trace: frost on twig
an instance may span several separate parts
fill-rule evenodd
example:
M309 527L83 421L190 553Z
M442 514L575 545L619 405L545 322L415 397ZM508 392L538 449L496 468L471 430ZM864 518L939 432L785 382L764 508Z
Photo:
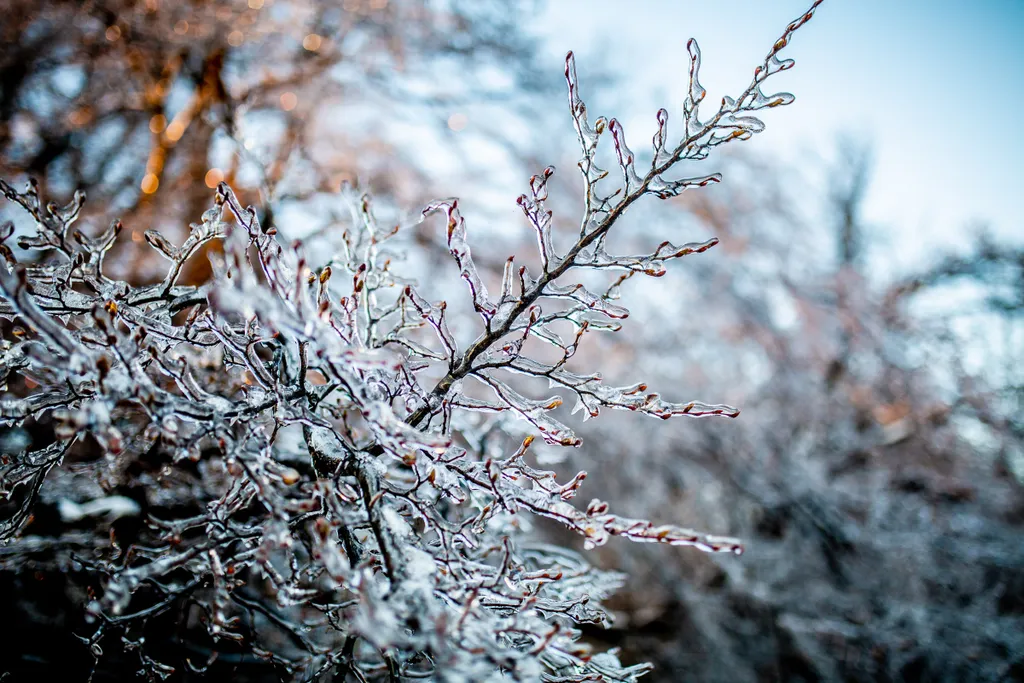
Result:
M691 178L668 178L680 161L704 159L712 147L759 132L764 125L749 113L793 101L789 94L762 95L766 78L793 65L777 55L820 2L785 31L742 94L701 121L700 50L692 43L682 136L673 139L665 109L658 112L651 167L641 169L617 119L589 121L571 53L565 71L585 186L581 228L568 248L559 249L546 199L552 167L533 177L519 204L537 238L540 268L536 274L508 258L497 297L489 292L471 251L471 233L455 199L434 202L423 211L444 215L447 244L479 319L479 329L452 334L445 301L430 301L396 266L397 238L413 226L382 227L367 197L349 196L352 219L326 263L299 244L285 245L225 183L180 245L151 230L144 239L168 264L163 278L149 286L133 286L107 276L103 262L122 229L117 221L93 238L73 228L85 197L79 192L67 206L44 205L34 184L21 192L0 181L0 192L27 212L35 228L11 249L12 227L0 228L0 314L8 321L1 354L4 389L0 417L7 428L32 422L51 426L51 440L4 458L0 492L16 503L0 532L16 548L47 478L90 475L99 487L91 498L65 501L65 520L93 519L83 509L144 516L143 531L127 548L101 536L91 553L67 557L103 581L87 608L96 630L85 639L97 658L108 643L162 613L197 607L204 617L184 627L186 640L232 641L306 680L330 671L361 680L425 677L465 680L633 681L649 668L627 665L578 641L577 624L610 622L599 602L620 584L619 575L595 569L579 553L538 543L525 532L524 512L554 520L581 536L588 549L613 537L739 554L740 542L676 526L617 516L604 502L573 503L587 473L564 482L530 464L535 438L556 446L580 446L581 440L557 413L566 397L586 420L607 407L662 418L738 415L730 406L666 399L641 382L617 388L576 367L576 352L594 331L617 331L630 314L620 301L621 286L634 275L662 276L669 261L708 250L718 241L657 245L645 254L617 255L607 251L606 238L626 210L645 195L666 199L722 179L717 173ZM202 286L178 284L186 263L213 241L213 279ZM610 132L621 181L595 165L604 132ZM135 643L143 668L163 678L173 667ZM115 491L130 484L148 492L147 505L121 505ZM609 278L603 290L576 281L585 270ZM536 379L544 380L556 394L531 396ZM556 352L533 354L537 343ZM74 473L62 467L73 455Z

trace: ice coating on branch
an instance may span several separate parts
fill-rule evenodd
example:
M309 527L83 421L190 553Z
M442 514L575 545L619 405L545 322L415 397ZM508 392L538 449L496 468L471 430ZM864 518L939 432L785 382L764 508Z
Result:
M669 116L668 112L665 108L661 108L657 113L656 117L658 125L656 132L652 140L654 155L653 164L656 166L666 163L670 163L670 154L667 148L668 142L668 122Z
M700 103L704 100L706 93L699 80L699 73L701 61L701 52L695 39L690 39L687 43L687 49L689 56L688 79L688 93L683 105L683 110L686 133L688 137L699 135L702 130L703 126L698 117Z
M457 199L436 201L423 209L424 216L438 210L445 214L447 221L446 233L449 250L460 270L460 275L467 283L470 289L475 310L487 320L495 311L495 306L490 300L485 286L473 261L465 227L465 220L459 212Z
M588 120L587 109L580 93L573 52L569 52L566 57L565 77L568 88L570 111L583 155L578 165L583 175L586 185L586 201L588 208L598 201L595 191L594 185L609 174L601 168L595 162L599 138L608 124L604 118L599 116L592 128ZM582 230L586 232L590 217L585 215Z
M554 167L547 167L541 174L532 176L530 180L531 196L523 195L519 197L518 202L528 220L537 232L539 249L543 269L546 273L551 267L557 267L560 261L554 250L551 233L552 227L552 212L545 208L544 202L547 198L547 182L554 173ZM508 260L503 278L503 299L511 295L511 273L512 261Z
M567 502L567 490L574 494L579 484L564 486L557 483L552 472L536 470L514 458L505 462L502 469L515 473L513 481L487 476L481 463L458 469L472 481L490 480L496 499L510 501L535 513L552 519L583 536L588 548L604 545L612 536L620 536L634 541L693 546L708 552L724 552L739 554L743 552L743 545L735 539L712 536L671 525L655 525L648 521L629 519L610 513L608 504L593 499L583 512ZM517 484L516 479L527 482L530 488ZM578 475L577 480L582 481L583 477Z
M629 316L628 309L611 303L606 299L589 291L581 284L561 286L551 283L546 288L542 296L550 298L564 298L576 301L589 309L613 319L623 319Z
M712 183L718 183L722 181L722 176L719 172L705 176L692 178L688 178L672 181L665 181L660 176L654 179L650 184L650 191L661 199L665 199L677 196L688 189L696 187L704 187Z
M599 125L595 128L589 124L586 106L583 101L579 89L579 83L576 71L574 54L570 50L567 54L565 64L565 77L568 88L570 110L585 157L592 157L597 145L600 133L604 130L603 119L598 119Z
M507 384L496 378L480 374L475 376L491 387L497 397L517 415L531 424L537 429L543 439L547 442L565 446L579 446L582 442L569 428L550 417L548 412L561 405L561 399L556 397L540 400L528 399L514 390Z
M627 145L624 130L618 120L613 118L608 125L612 134L616 156L623 175L625 190L628 192L640 186L642 182L636 172L634 155Z

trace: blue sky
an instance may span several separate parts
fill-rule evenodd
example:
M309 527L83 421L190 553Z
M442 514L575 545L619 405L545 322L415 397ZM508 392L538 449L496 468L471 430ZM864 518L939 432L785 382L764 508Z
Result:
M874 150L874 172L865 215L899 264L910 265L935 247L969 244L973 225L987 223L995 234L1017 241L1024 239L1019 207L1024 195L1024 133L1019 128L1024 106L1024 0L826 0L812 22L800 30L785 55L797 60L796 68L777 77L773 89L795 93L795 104L766 114L767 130L747 143L755 153L776 155L788 162L831 156L840 133L868 140ZM640 141L653 127L653 113L662 105L677 115L685 93L686 39L695 36L703 51L702 81L712 102L740 90L784 27L810 4L805 0L731 0L727 3L669 1L555 0L531 24L544 39L554 69L567 49L575 50L583 77L589 63L618 77L617 110L599 112L620 117Z

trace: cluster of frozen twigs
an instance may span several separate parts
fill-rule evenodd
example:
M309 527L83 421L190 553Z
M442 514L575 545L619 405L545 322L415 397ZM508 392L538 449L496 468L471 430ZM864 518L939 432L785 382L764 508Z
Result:
M616 329L629 312L615 301L620 284L635 274L662 275L667 261L710 248L716 241L679 245L665 242L648 254L624 257L606 252L606 237L626 209L646 194L664 198L719 180L717 175L679 179L665 177L682 160L702 160L715 146L756 133L764 126L750 112L789 103L793 96L761 92L767 78L793 65L777 55L818 6L819 0L779 38L743 93L701 120L700 52L692 40L682 133L671 138L666 110L658 111L651 166L640 168L617 120L588 119L571 53L565 61L571 111L582 149L586 196L580 231L567 250L557 250L545 201L550 168L534 178L519 204L537 233L542 267L536 274L508 259L498 294L490 293L474 263L457 200L438 201L423 212L443 214L450 248L482 325L474 342L461 349L448 325L445 302L430 302L397 272L388 241L402 229L379 226L365 198L353 202L353 220L329 266L311 269L301 245L286 246L222 183L210 208L180 246L151 230L145 239L171 264L162 283L137 288L104 276L104 256L118 239L119 222L92 238L73 228L84 195L63 207L43 204L33 184L22 193L1 182L2 194L30 214L36 232L18 239L18 252L2 243L15 231L7 224L0 235L0 312L7 320L0 360L3 425L50 435L3 459L0 475L12 512L3 521L4 563L38 551L41 542L30 515L48 477L90 482L68 493L60 512L67 525L66 566L96 577L95 595L86 607L95 630L82 636L99 661L111 647L134 651L150 677L167 677L180 665L200 672L221 658L262 658L297 679L632 681L649 667L627 665L578 641L577 624L608 621L599 601L618 586L618 575L594 569L572 551L535 542L522 533L527 513L554 519L582 536L590 548L613 537L740 553L738 541L615 515L601 500L574 506L585 472L565 483L531 464L533 441L577 447L581 440L553 416L562 399L526 397L517 376L546 379L590 418L606 407L662 417L738 414L729 406L667 401L640 384L617 388L570 369L574 354L588 332ZM178 614L187 656L159 662L145 642L148 622ZM94 543L82 543L81 519L113 512L145 521L128 541L96 524ZM210 241L219 241L211 281L201 286L178 285L184 263ZM613 183L596 164L597 147L607 130L624 179ZM604 292L573 283L574 271L616 270ZM42 255L19 263L25 250Z

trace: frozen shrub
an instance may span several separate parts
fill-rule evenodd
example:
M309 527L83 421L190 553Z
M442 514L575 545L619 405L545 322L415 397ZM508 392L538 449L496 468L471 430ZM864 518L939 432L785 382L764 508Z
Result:
M580 93L573 56L565 60L570 109L583 154L584 204L579 231L560 249L545 202L551 167L533 177L519 204L537 235L540 267L534 273L509 258L496 293L474 263L465 222L455 198L431 203L422 216L437 214L479 324L472 330L450 330L446 302L428 300L403 272L399 246L412 224L379 224L366 197L351 196L352 219L325 263L299 243L288 245L222 182L210 206L180 245L151 230L144 239L170 264L162 281L137 288L105 275L104 256L119 237L120 222L91 237L73 227L85 197L80 192L65 207L43 203L35 184L22 191L0 183L3 195L29 213L34 229L3 250L2 289L5 451L2 488L9 501L2 529L5 567L28 566L49 552L55 564L93 577L85 607L92 631L83 637L98 664L114 650L131 652L151 678L169 677L180 667L203 672L224 662L264 660L292 679L633 681L650 667L627 666L579 641L578 625L609 623L600 602L620 584L619 575L590 567L583 555L540 542L528 532L531 515L552 519L582 536L589 549L617 535L635 541L691 546L707 552L741 552L739 541L617 515L602 501L573 505L586 473L563 482L539 466L537 449L581 445L558 411L565 395L587 419L607 407L660 417L738 415L730 406L664 399L642 383L608 387L599 373L574 370L573 354L591 333L617 330L629 311L617 302L619 285L635 275L661 276L668 261L705 251L718 241L678 245L665 241L646 254L619 256L606 250L606 239L625 211L647 194L663 199L721 180L719 174L671 178L680 161L703 161L714 148L763 129L754 112L792 102L792 95L761 91L769 77L794 65L778 56L821 0L784 31L741 94L701 115L700 50L690 41L689 86L680 134L670 134L667 111L661 109L649 162L639 163L618 120L590 119ZM145 637L150 620L173 617L183 652L173 660ZM201 287L178 284L185 263L213 240L212 279ZM598 143L609 134L622 181L597 167ZM44 526L31 518L34 503L53 500L59 519ZM539 378L561 393L537 398L532 383ZM0 235L5 243L16 232L9 223Z

